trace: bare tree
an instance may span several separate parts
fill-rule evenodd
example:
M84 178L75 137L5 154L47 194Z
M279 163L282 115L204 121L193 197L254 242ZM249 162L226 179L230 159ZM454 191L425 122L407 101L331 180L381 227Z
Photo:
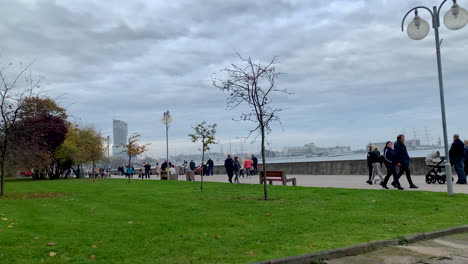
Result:
M2 198L5 194L6 161L11 147L11 140L17 126L16 126L20 118L20 114L23 104L24 99L33 96L35 92L41 88L43 83L44 78L40 78L34 81L31 75L30 67L31 65L24 66L20 62L20 67L17 74L10 74L9 69L14 65L10 63L5 66L0 66L0 166L1 180L0 195ZM24 82L20 81L24 78Z
M276 81L281 73L276 71L277 58L275 57L264 65L259 62L253 62L252 57L244 58L238 53L236 53L241 60L241 64L231 64L231 67L220 70L225 75L221 78L213 77L213 85L223 91L228 93L227 104L229 109L233 109L242 104L248 104L250 111L241 115L239 120L246 121L251 121L255 123L256 127L250 131L249 137L253 132L258 132L261 137L261 151L263 167L263 172L266 172L265 146L266 142L266 135L271 132L271 124L279 121L278 113L284 109L273 107L271 98L275 93L280 94L291 94L285 89L280 89L276 88ZM267 181L264 181L264 199L268 200Z
M204 155L206 151L210 149L209 145L214 144L216 144L215 139L216 128L217 124L215 124L207 125L205 121L202 122L195 127L193 128L195 133L187 135L191 138L192 142L196 142L201 139L202 145L202 160L201 164L202 168L201 175L201 187L200 185L201 190L203 190L204 164Z

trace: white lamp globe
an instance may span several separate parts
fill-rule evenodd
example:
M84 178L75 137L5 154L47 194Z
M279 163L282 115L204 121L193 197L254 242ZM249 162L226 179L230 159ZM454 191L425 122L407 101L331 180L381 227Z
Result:
M468 22L468 12L463 8L459 7L457 3L455 1L454 3L450 10L448 10L444 17L444 23L448 29L453 30L458 30L464 27Z
M424 38L428 35L430 30L430 26L428 22L418 16L417 12L416 11L415 16L415 17L412 22L408 25L407 32L408 35L411 39L416 40L420 40Z

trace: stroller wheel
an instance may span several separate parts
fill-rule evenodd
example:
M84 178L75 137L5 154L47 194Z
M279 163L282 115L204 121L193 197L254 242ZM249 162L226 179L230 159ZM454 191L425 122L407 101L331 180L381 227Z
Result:
M447 179L440 177L442 178L440 178L437 180L439 184L445 184L446 180Z
M425 180L427 184L431 184L432 183L432 179L430 175L426 175Z
M432 177L432 183L434 183L434 185L437 181L438 180L437 177Z

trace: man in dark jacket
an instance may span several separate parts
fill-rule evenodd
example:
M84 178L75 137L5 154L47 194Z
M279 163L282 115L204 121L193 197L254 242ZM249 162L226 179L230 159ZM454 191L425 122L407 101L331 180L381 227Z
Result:
M212 159L210 157L209 160L207 162L208 172L208 176L213 176L214 163Z
M196 167L196 165L194 161L192 159L189 164L189 167L191 171L195 171Z
M251 157L252 159L252 163L254 164L252 164L254 171L254 175L257 175L258 173L258 161L257 156L256 158L253 154Z
M455 169L458 176L458 181L455 183L460 184L467 184L467 181L464 169L464 144L460 139L458 133L453 136L454 141L451 146L449 153L451 163L455 166Z
M228 175L228 179L231 184L234 172L234 161L231 156L230 153L225 161L225 162L224 166Z
M400 168L399 175L398 173L398 178L400 178L405 172L409 185L410 183L410 188L416 189L419 186L414 185L411 178L409 166L410 160L405 144L404 145L405 140L405 136L401 134L397 136L397 140L394 145L395 157L397 164ZM394 181L392 184L394 187L396 184Z
M151 166L147 161L144 166L145 172L145 177L146 179L150 179L151 170Z

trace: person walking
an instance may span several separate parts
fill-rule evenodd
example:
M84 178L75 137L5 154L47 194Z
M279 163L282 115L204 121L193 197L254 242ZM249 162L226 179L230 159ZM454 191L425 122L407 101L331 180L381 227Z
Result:
M393 176L393 181L394 185L392 184L394 187L400 190L405 190L401 186L399 182L398 175L396 169L397 162L395 153L393 149L393 143L390 141L388 141L385 146L384 151L384 163L387 169L387 173L383 183L382 184L382 188L386 189L390 189L387 186L390 176L394 175Z
M166 169L167 170L169 166L167 159L166 161L164 161L161 165L161 169L162 173L167 173Z
M252 162L249 157L246 157L246 161L245 159L244 164L245 172L246 176L251 176Z
M418 187L413 182L411 178L410 170L409 166L410 162L410 158L408 154L407 149L404 143L405 141L405 135L401 134L397 136L397 140L394 144L394 150L396 158L397 164L400 168L400 170L398 174L398 179L405 173L409 184L411 189L417 189ZM392 186L396 186L396 182L392 182Z
M372 144L371 147L371 158L370 158L372 166L372 170L371 185L376 183L376 175L378 175L380 179L380 183L382 186L384 178L383 177L380 169L381 165L380 161L381 157L381 155L380 153L374 144Z
M455 134L453 137L454 140L452 144L449 152L450 160L452 164L455 168L455 170L458 176L457 184L467 184L466 174L465 173L464 168L465 152L465 148L464 144L460 139L458 134Z
M239 183L240 183L239 181L240 169L241 165L240 165L238 157L234 157L234 169L235 177L234 182Z
M468 140L464 140L464 153L465 159L464 163L465 175L467 175L468 177Z
M133 178L134 171L133 166L127 166L126 170L126 174L127 174L129 178Z
M232 158L231 154L228 154L227 159L225 161L224 166L228 175L228 179L231 184L234 172L234 160Z
M244 174L244 163L241 157L238 158L238 159L240 167L239 170L239 177L243 176L242 177L244 178L245 177Z
M145 177L146 179L150 179L151 167L151 166L147 161L144 166L145 172Z
M213 176L214 168L214 163L212 159L210 157L208 161L207 160L208 172L208 176Z
M195 171L196 167L196 165L194 161L192 159L189 164L189 167L190 171Z
M369 172L369 176L367 181L365 182L368 183L370 185L372 185L372 180L371 182L372 176L373 168L371 159L372 149L371 145L368 146L367 160L367 164Z
M159 164L160 163L156 163L156 173L157 177L160 177L161 173L161 168Z
M253 175L257 175L258 173L258 161L257 157L256 157L253 155L251 155L252 159L253 173Z

